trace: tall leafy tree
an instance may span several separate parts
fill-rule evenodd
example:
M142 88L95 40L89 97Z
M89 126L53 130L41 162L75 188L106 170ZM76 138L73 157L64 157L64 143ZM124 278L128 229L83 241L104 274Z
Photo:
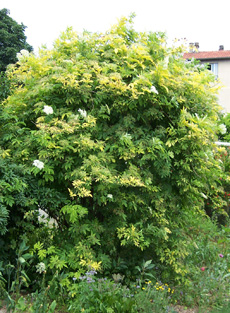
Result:
M32 52L32 47L26 41L25 31L26 27L22 24L23 23L19 24L13 19L9 16L10 11L4 8L5 9L0 10L0 72L5 71L8 64L15 63L17 60L16 55L20 50L24 49Z
M3 8L0 12L0 102L7 98L10 93L11 86L10 79L6 74L6 69L8 65L17 61L17 53L24 49L28 51L33 51L32 47L26 42L25 30L26 26L19 24L9 16L9 10ZM10 164L3 161L3 158L0 158L0 235L6 234L9 214L7 208L11 207L15 201L19 200L17 204L20 206L23 202L21 197L22 191L26 186L23 181L23 177L20 175L16 164ZM7 200L3 200L5 192L7 193ZM2 246L2 241L0 242L2 251L7 242ZM0 107L0 116L2 112L2 104ZM8 206L4 206L6 202ZM0 150L3 150L1 145Z

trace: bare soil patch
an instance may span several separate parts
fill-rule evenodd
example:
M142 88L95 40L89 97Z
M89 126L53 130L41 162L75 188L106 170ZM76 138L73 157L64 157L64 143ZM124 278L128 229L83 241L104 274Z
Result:
M198 313L199 311L199 309L197 308L186 308L182 306L177 305L173 307L176 312L179 313Z

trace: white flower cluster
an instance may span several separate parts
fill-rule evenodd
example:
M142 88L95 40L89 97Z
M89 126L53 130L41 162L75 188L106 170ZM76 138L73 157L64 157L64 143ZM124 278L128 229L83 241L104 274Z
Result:
M130 134L126 133L121 136L121 140L132 140L132 136Z
M46 267L44 263L42 262L41 262L37 264L36 267L36 272L38 272L40 274L44 273L46 271Z
M40 169L44 168L44 163L43 162L38 160L34 160L33 163L33 165Z
M109 199L113 199L113 195L111 194L107 194L107 196Z
M53 114L53 108L50 106L45 105L43 109L43 113L44 111L47 115L52 114Z
M155 86L151 86L150 91L156 94L158 94L158 92Z
M219 130L221 134L225 134L227 132L227 128L226 128L225 124L220 124L219 126Z
M41 223L45 224L47 226L51 229L55 227L58 227L57 219L56 221L55 219L50 217L45 211L40 208L38 210L38 222Z
M78 111L82 117L86 118L87 116L87 112L85 110L79 109L78 110Z
M16 56L19 61L24 58L30 57L29 56L29 52L27 50L23 49L19 52L21 53L17 53Z

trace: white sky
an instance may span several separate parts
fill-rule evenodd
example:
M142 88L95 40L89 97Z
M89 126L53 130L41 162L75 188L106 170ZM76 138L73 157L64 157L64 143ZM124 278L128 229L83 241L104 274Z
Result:
M180 38L186 38L188 42L199 42L200 46L200 51L218 50L220 45L224 45L224 50L230 50L229 17L229 0L138 0L30 0L0 0L0 9L6 8L10 10L10 16L19 23L23 23L27 28L25 33L27 37L27 42L37 51L42 44L46 44L50 49L54 40L58 38L61 32L66 30L67 26L72 26L75 31L80 32L84 29L93 32L97 31L102 32L109 29L121 16L129 16L132 12L136 13L134 28L138 31L164 31L169 39Z

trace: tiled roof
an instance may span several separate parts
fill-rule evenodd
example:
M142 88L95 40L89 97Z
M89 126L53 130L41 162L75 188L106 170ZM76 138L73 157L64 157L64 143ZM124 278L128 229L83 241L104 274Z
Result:
M185 53L183 57L183 58L188 59L194 58L196 59L203 60L208 59L206 60L215 59L226 59L230 58L230 50L221 50L217 51L213 51L201 52Z

